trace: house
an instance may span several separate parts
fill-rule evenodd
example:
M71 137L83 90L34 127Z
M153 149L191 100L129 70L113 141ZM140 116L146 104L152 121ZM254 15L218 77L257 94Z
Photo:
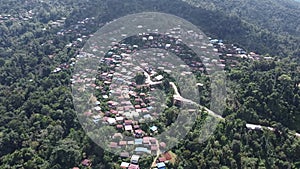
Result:
M127 141L120 141L119 144L121 146L126 146L127 145Z
M262 128L263 127L259 125L247 124L246 123L246 127L249 129L254 130L261 130Z
M145 120L151 120L152 118L153 117L149 114L147 114L143 116Z
M114 118L108 118L107 121L110 125L115 125L116 123L116 119Z
M167 161L165 157L160 157L159 160L159 162L163 162Z
M199 83L195 84L199 87L203 87L205 85L201 83Z
M118 114L118 111L112 109L111 108L110 113L117 115L115 114ZM122 119L120 120L118 121L120 121L124 120ZM121 118L123 117L118 117Z
M125 125L129 125L133 124L133 121L131 120L125 120Z
M155 80L160 81L164 78L162 75L159 75L155 77Z
M151 151L155 151L154 152L158 150L158 149L157 145L152 145L151 147Z
M140 129L136 129L138 130L135 130L135 133L139 135L141 135L145 132L144 131Z
M149 36L148 39L149 40L153 40L155 38L153 36Z
M115 142L110 142L110 143L109 147L112 148L117 148L118 146L119 145Z
M117 127L116 125L117 129L123 129L123 125L117 125Z
M161 148L166 148L166 143L162 142L159 144Z
M121 152L120 155L120 157L124 158L128 158L130 156L128 152Z
M168 152L164 154L164 156L166 159L167 160L171 160L172 158L171 154Z
M122 168L128 168L130 164L131 163L123 162L122 162L120 166Z
M129 169L140 169L138 165L132 164L130 164L128 168Z
M88 166L86 167L91 166L91 160L87 159L84 160L80 163L84 166Z
M132 156L130 161L132 162L130 163L137 164L138 163L140 156L138 155L134 155Z
M141 107L141 105L135 105L135 109L140 109Z
M135 150L136 153L140 154L147 153L151 154L151 150L150 152L147 148L143 147L136 147Z
M135 136L136 138L140 138L144 136L144 130L143 132L140 128L139 130L135 130Z
M132 131L133 130L132 125L125 125L125 130L128 131Z
M155 126L151 126L153 127L150 127L150 130L153 132L155 132L159 129Z
M135 145L142 145L143 143L143 139L135 139L134 142Z
M143 137L143 144L149 144L150 142L150 137Z
M128 141L128 145L134 145L134 141Z
M124 120L124 117L116 117L116 121L120 123L121 122Z
M157 142L156 138L152 137L150 139L150 143L152 144L156 144L156 140Z
M173 104L178 107L181 107L182 106L182 102L181 98L174 97L174 101Z
M166 169L166 166L164 162L159 162L161 163L157 163L157 168L160 169Z
M116 133L113 135L113 139L118 138L123 138L123 137L122 133Z

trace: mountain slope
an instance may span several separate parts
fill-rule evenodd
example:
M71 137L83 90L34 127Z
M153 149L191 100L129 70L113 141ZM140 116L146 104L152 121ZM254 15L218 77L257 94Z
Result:
M100 22L105 23L114 19L133 13L149 11L164 12L178 16L188 20L202 29L207 35L222 38L233 43L237 43L241 46L249 50L264 54L279 55L285 57L289 55L300 55L300 38L282 33L278 34L267 27L266 26L262 27L258 23L246 20L241 17L230 12L231 8L225 5L224 10L218 10L222 8L208 2L196 1L202 4L197 7L195 4L188 4L180 0L168 1L170 0L138 0L125 0L121 3L117 0L113 0L109 1L105 0L95 0L90 3L86 7L75 10L67 22L69 24L77 22L81 18L96 16ZM273 25L280 28L284 26L285 24L278 23Z
M277 33L284 35L290 34L297 37L300 37L300 4L292 0L228 0L224 1L218 0L183 0L193 4L200 7L204 7L209 8L216 11L221 11L228 15L228 14L235 15L248 22L256 25L261 28L266 29L272 32Z

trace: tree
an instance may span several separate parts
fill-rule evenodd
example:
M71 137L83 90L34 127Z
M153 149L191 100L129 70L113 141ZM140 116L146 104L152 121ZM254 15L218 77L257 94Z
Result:
M60 168L71 168L77 165L81 162L82 157L82 153L81 149L78 144L78 143L70 139L67 138L59 141L58 140L58 144L53 150L50 157L50 161L51 165L58 165L62 167Z
M146 77L143 73L137 73L135 79L136 84L140 85L145 83Z

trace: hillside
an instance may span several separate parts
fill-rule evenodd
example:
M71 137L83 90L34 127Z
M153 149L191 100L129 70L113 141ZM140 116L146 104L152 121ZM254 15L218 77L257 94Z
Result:
M245 24L251 27L255 27L257 29L253 32L257 31L262 32L255 35L264 40L266 46L268 46L276 44L280 44L283 48L276 48L276 47L271 50L267 50L268 53L273 54L273 49L278 50L285 51L285 48L289 48L294 52L288 53L299 57L299 44L298 46L300 35L300 20L298 16L300 16L300 4L292 0L244 0L240 1L232 0L225 1L219 0L183 0L189 3L200 8L209 9L218 13L222 13L227 16L234 16L238 18ZM264 50L258 49L262 52ZM242 41L241 44L245 44ZM287 53L284 52L285 56Z
M69 22L75 22L80 18L82 19L86 17L97 16L99 17L99 22L104 23L110 20L132 13L147 11L153 11L169 13L181 17L190 21L201 28L207 35L222 38L232 43L236 43L242 46L248 50L263 54L279 55L283 57L291 55L296 56L300 55L300 38L294 34L300 34L294 29L300 26L298 16L299 10L281 5L282 10L278 11L278 17L273 15L274 8L277 9L277 2L273 5L263 7L272 10L267 10L255 11L256 8L250 7L247 11L248 5L244 8L240 9L242 15L236 14L234 6L238 6L238 1L228 1L221 1L225 4L218 3L221 6L219 7L211 2L217 3L218 1L195 1L201 5L190 4L190 5L179 0L175 0L171 3L167 0L157 1L159 0L142 0L138 1L134 0L125 0L121 3L117 0L108 1L104 0L97 0L89 4L84 8L77 8L69 19ZM268 18L277 17L276 19L281 21L276 22ZM258 0L257 5L261 7L261 5ZM248 13L255 13L250 15L248 17ZM260 24L264 22L264 26ZM117 9L117 14L114 10ZM296 11L294 16L293 11Z
M292 14L298 14L298 7L292 6L292 1L275 0L264 5L259 0L245 1L242 11L239 7L239 1L201 1L201 5L177 0L34 0L9 0L0 2L0 169L22 169L119 169L123 162L127 163L132 161L129 152L123 152L122 156L105 151L92 140L81 126L74 106L72 92L72 84L86 81L96 88L95 97L100 102L95 102L95 112L86 111L83 115L87 117L87 121L98 126L111 122L117 128L119 133L109 133L105 136L113 135L112 149L135 144L141 146L139 150L162 152L155 157L146 155L139 158L138 165L143 169L159 162L164 162L169 159L170 163L165 162L166 168L190 169L209 168L233 169L238 168L300 168L300 137L296 132L300 133L300 68L295 59L299 58L300 43L297 37L298 30L291 28L299 26L298 21ZM122 117L124 111L132 113L130 109L116 109L114 102L110 102L109 94L120 90L112 91L111 82L123 52L144 46L157 46L166 43L155 38L154 44L144 43L143 38L150 39L150 36L116 43L112 55L108 54L106 59L101 60L95 81L82 74L73 75L76 63L83 55L80 51L87 40L104 24L125 15L145 11L152 11L170 13L189 20L217 41L211 44L220 54L220 61L226 70L228 93L226 108L214 133L206 141L198 140L206 131L202 129L206 120L215 121L214 117L221 117L204 108L200 110L194 126L179 143L168 151L165 144L153 143L153 137L170 127L180 112L174 98L184 94L182 90L167 72L159 70L153 72L148 69L144 71L154 76L146 81L143 70L135 75L129 70L124 77L118 76L119 81L125 78L132 78L133 82L125 90L130 89L130 100L119 105L134 105L135 112L144 113L151 109L150 103L162 104L149 94L150 89L143 83L154 83L155 78L161 76L164 81L158 87L166 92L166 109L160 112L149 113L147 117L156 117L152 122L138 125L138 121ZM180 54L185 62L193 69L201 94L198 104L209 107L211 90L209 76L204 72L205 68L201 62L193 57L187 47L171 45L173 51L180 49ZM137 140L133 142L128 140L120 142L120 134L131 136ZM276 8L280 8L276 17L270 16ZM267 17L280 20L282 22L268 22ZM178 131L187 126L179 124ZM135 47L129 42L140 43ZM130 127L139 130L130 132ZM294 21L290 21L289 14ZM254 13L252 17L247 14Z
M242 1L232 0L223 1L221 0L185 0L185 1L195 5L201 7L209 8L215 11L221 11L228 15L235 15L244 20L259 27L261 29L266 29L271 32L278 34L287 35L291 35L296 37L300 37L300 4L292 0L240 0Z

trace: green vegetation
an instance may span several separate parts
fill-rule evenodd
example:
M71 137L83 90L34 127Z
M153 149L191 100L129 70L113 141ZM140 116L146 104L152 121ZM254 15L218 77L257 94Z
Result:
M85 158L92 161L92 168L118 168L122 159L109 153L105 152L88 138L79 124L72 102L71 83L71 74L75 57L89 35L95 32L99 27L107 22L130 13L146 11L155 11L173 14L185 18L201 28L207 35L223 39L228 43L235 43L249 51L253 51L264 56L273 56L272 60L264 60L252 61L245 59L240 61L236 67L227 67L229 94L227 107L223 116L227 119L219 124L213 136L203 143L197 140L203 122L202 118L208 118L208 114L203 114L185 140L181 140L180 144L172 150L177 156L176 162L167 166L171 168L300 168L300 139L294 135L293 131L300 131L300 72L299 61L300 49L299 6L291 1L270 0L260 1L220 1L216 0L190 1L191 4L177 0L66 0L62 1L54 0L49 1L27 0L7 0L0 3L0 158L0 168L7 169L23 168L28 169L63 169L75 167L88 168L81 163ZM201 99L208 105L209 81L205 74L198 73L197 77L200 83L204 83ZM268 130L251 130L246 127L246 123L254 123L275 128L275 132ZM141 168L148 168L152 158L141 160ZM174 120L169 118L172 114L171 109L162 120L167 123ZM138 75L137 82L144 81L144 76Z

